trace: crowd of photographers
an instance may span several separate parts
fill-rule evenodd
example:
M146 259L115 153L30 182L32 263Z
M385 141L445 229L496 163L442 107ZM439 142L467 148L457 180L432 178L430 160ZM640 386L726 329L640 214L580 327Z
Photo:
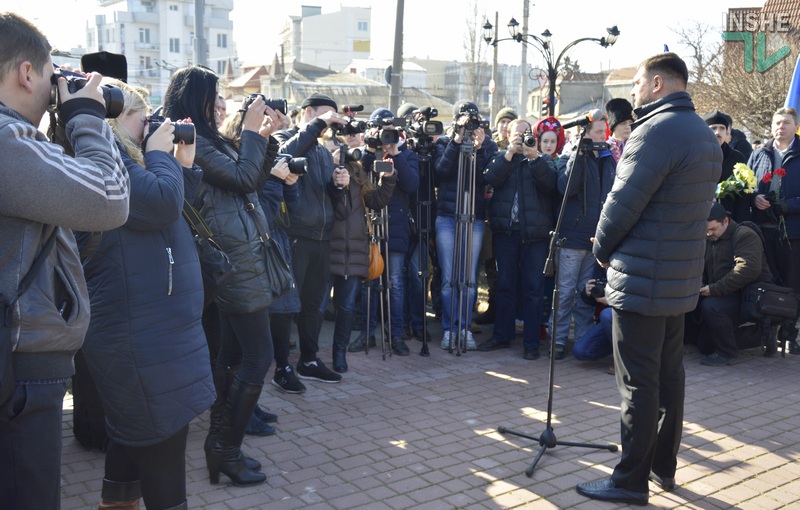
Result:
M383 354L409 355L408 340L432 341L424 318L429 298L442 321L441 349L491 351L510 347L522 320L522 358L535 361L546 328L555 329L555 359L566 357L570 327L574 322L574 357L599 360L611 354L611 313L602 309L604 274L592 255L592 240L635 117L629 101L618 99L573 123L583 131L567 146L566 126L553 116L532 124L507 108L498 114L494 133L471 101L456 102L447 133L434 110L405 103L397 114L380 107L365 122L357 117L361 107L340 105L334 98L314 92L292 112L285 101L252 94L231 116L226 113L216 73L198 65L174 72L160 111L153 115L144 90L120 81L53 68L48 41L34 26L14 14L2 13L0 25L0 119L6 158L0 169L0 230L4 235L0 295L3 307L0 402L0 452L6 475L0 479L0 499L15 508L58 508L61 405L77 348L99 394L108 440L100 508L138 508L140 498L152 509L186 509L185 452L189 423L210 408L205 450L210 483L219 483L221 472L238 486L265 482L260 462L241 451L245 434L271 435L277 418L256 405L274 359L273 386L291 395L307 391L302 380L336 384L348 370L346 353L376 348L379 335ZM765 251L749 229L740 230L720 204L709 218L705 303L698 313L715 332L703 364L728 365L737 355L731 339L737 299L725 298L749 281L777 275L798 292L798 260L790 251L798 230L794 166L797 112L783 108L773 118L773 139L749 157L759 183L751 201L731 203L732 213L751 216L763 231ZM478 345L472 335L481 247L488 242L490 249L492 336ZM335 313L330 370L320 357L319 341L324 303L333 298ZM705 118L727 155L731 118L716 111ZM555 278L545 278L551 234L559 217L563 242L557 252ZM52 111L49 130L60 145L50 143L36 128L46 109ZM787 320L780 333L797 353L795 324ZM296 365L289 362L292 329L296 325L300 352ZM554 285L558 301L546 327Z

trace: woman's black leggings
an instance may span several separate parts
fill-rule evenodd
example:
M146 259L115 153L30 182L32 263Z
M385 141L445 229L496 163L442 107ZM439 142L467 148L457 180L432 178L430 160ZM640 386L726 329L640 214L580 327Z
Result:
M216 366L239 367L237 376L242 382L253 385L262 385L273 358L273 346L270 328L270 317L267 307L256 312L245 314L233 314L220 311L220 345L216 360Z

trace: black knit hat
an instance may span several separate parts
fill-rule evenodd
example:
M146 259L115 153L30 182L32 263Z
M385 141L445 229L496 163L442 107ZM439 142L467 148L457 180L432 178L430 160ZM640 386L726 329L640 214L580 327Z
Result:
M615 127L621 123L628 120L633 121L633 108L628 100L621 98L615 98L608 101L605 106L605 110L608 117L609 128L612 133Z
M717 221L722 223L726 217L730 217L730 214L721 203L715 202L712 206L709 214L708 221Z
M704 115L703 118L709 126L719 124L724 125L729 130L732 126L732 118L728 115L718 110L715 110Z
M329 97L323 94L318 93L314 93L304 99L300 106L302 108L309 107L329 106L334 108L338 113L338 107L335 101L334 101Z
M454 104L453 109L453 120L458 119L461 115L471 111L477 114L479 111L478 107L473 103L469 101L465 100L461 100Z

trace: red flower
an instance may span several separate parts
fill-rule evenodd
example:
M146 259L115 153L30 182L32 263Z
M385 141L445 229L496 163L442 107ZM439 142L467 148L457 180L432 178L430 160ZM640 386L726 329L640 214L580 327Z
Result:
M774 171L774 174L780 177L784 177L786 175L786 171L785 168L779 168Z
M765 183L770 183L772 180L772 173L766 173L762 179L762 182Z

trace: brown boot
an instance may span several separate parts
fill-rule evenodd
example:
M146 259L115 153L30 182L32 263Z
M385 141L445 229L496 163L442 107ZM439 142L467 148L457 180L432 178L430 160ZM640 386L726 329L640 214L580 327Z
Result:
M101 500L98 510L139 510L140 506L141 490L139 481L127 482L118 482L109 480L104 478L102 483Z

